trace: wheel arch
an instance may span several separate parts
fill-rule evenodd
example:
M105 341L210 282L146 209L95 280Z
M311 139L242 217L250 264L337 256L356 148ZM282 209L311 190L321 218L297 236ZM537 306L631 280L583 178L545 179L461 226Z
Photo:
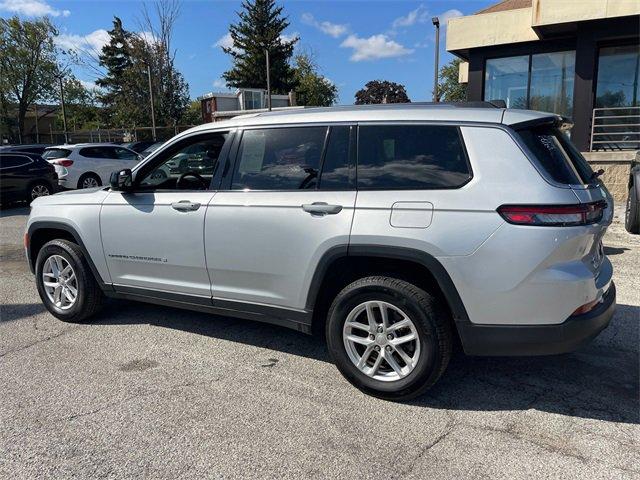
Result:
M93 274L96 281L103 290L110 290L110 286L104 282L90 256L80 235L74 227L65 223L50 221L37 221L30 224L27 231L28 242L26 248L27 259L31 272L35 274L35 263L40 250L48 241L56 239L61 239L69 241L76 244L81 250Z
M84 171L78 178L77 184L76 185L77 189L81 189L81 183L84 178L88 176L95 176L98 180L100 185L98 186L103 186L102 177L97 173L93 171Z
M342 288L352 281L364 275L383 274L395 275L424 287L434 287L438 291L430 293L439 294L449 310L457 330L458 322L469 323L469 317L456 287L443 265L433 256L423 251L405 247L383 246L377 245L351 244L332 248L321 258L309 287L306 304L307 309L314 312L312 328L316 331L320 331L325 320L328 304Z

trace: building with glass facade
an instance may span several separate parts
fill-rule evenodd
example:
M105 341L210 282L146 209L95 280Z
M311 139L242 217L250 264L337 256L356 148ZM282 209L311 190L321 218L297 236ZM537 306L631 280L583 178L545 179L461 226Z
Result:
M468 82L468 101L503 99L510 108L526 108L558 113L573 119L574 125L571 134L572 141L583 151L618 151L640 149L640 0L635 0L506 0L472 15L450 19L447 30L447 50L465 61L460 68L460 82Z

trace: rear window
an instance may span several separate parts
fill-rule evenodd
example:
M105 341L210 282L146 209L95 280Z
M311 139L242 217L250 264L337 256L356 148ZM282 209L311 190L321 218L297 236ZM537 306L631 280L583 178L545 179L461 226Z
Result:
M453 126L414 125L391 126L363 126L359 128L358 146L357 183L359 189L441 189L462 187L471 177L471 170L458 128Z
M577 149L573 145L565 134L556 128L547 125L525 129L518 131L521 138L550 179L558 183L572 185L587 184L593 181L593 171Z
M42 155L43 158L49 160L55 159L64 158L70 155L71 151L67 149L59 148L47 148Z

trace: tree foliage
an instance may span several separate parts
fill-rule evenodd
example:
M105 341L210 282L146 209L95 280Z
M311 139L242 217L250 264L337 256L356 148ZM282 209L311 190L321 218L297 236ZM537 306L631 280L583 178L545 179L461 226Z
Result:
M461 102L467 100L467 84L459 83L459 66L462 60L456 58L447 64L441 67L439 74L438 91L439 100L453 102Z
M318 67L311 54L303 53L295 56L294 77L295 82L297 85L296 90L297 104L304 106L331 106L336 102L338 95L338 89L334 84L318 72Z
M25 133L25 117L30 106L35 102L51 99L55 91L58 66L56 59L56 51L53 40L57 32L55 28L47 18L32 21L22 20L16 16L8 19L0 19L0 110L5 124L9 123L10 111L17 106L17 125L21 138Z
M157 125L170 125L180 122L189 104L189 96L188 85L174 63L175 52L171 52L170 42L173 25L178 13L177 3L170 1L161 1L156 4L157 27L148 11L144 11L144 25L150 35L142 36L126 30L119 18L114 17L113 28L109 32L110 40L103 48L99 58L100 65L105 69L106 74L95 83L104 90L100 97L103 107L103 121L111 126L132 126L151 125L150 97L148 69L150 69L156 121Z
M368 82L363 89L356 92L355 97L355 105L368 104L399 103L411 103L407 95L404 85L384 80L374 80Z
M240 88L266 88L267 84L266 73L266 57L265 50L269 50L271 90L275 93L286 94L295 87L295 78L294 71L289 63L298 37L288 40L283 37L284 30L290 25L287 19L282 13L283 7L275 5L275 0L245 0L242 4L242 8L237 14L239 18L238 23L230 25L229 32L233 43L232 47L223 47L223 51L232 57L233 67L222 75L228 86Z

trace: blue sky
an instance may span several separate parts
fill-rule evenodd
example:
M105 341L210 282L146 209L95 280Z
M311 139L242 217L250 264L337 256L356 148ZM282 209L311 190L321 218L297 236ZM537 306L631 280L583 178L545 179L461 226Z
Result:
M313 52L323 74L339 87L339 103L353 103L354 93L371 79L384 79L404 84L412 101L430 100L433 85L434 35L431 17L435 15L446 18L473 13L495 2L482 0L453 0L445 1L280 1L291 24L285 34L300 36L299 48ZM177 65L189 84L191 97L195 98L207 92L225 90L220 76L230 65L229 57L218 46L225 42L229 24L236 21L241 2L227 1L184 0L175 31L173 46L177 51ZM47 13L61 32L59 42L66 47L99 48L106 39L114 15L119 16L128 30L140 31L141 2L132 0L93 1L89 0L60 1L54 0L0 0L0 15L6 17L17 14L25 18ZM95 73L87 69L76 69L77 77L88 83L95 80ZM445 50L446 29L441 30L441 64L451 59Z

